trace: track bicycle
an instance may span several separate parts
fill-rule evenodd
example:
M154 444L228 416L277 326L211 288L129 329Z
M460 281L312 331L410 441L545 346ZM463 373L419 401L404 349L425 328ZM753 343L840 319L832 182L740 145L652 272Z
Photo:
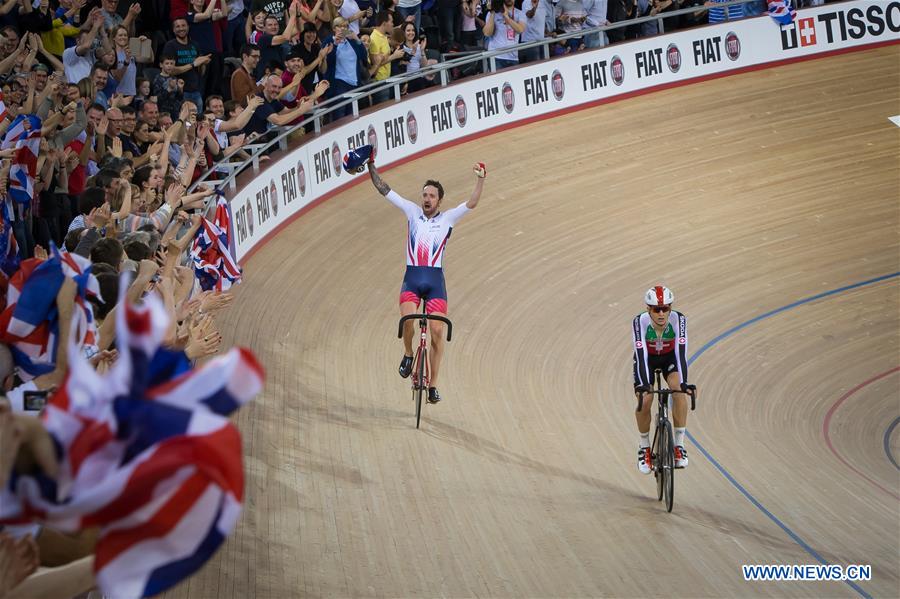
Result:
M661 383L661 370L657 369L654 372L655 385L653 390L639 393L638 402L638 411L642 411L643 394L656 395L658 404L657 415L657 422L651 447L651 467L654 473L657 485L658 500L665 500L667 512L672 512L674 498L674 480L675 460L673 427L668 415L668 407L669 399L673 393L680 392L687 393L691 398L691 411L695 410L695 402L696 386L687 384L683 390L663 389Z
M416 404L416 428L419 429L423 396L427 394L430 382L430 364L428 359L427 338L428 320L435 320L447 324L447 341L450 342L452 337L452 323L448 318L441 316L426 313L425 299L422 299L422 313L403 316L399 322L398 337L402 338L405 321L419 319L419 343L414 358L412 376L412 393L413 399Z

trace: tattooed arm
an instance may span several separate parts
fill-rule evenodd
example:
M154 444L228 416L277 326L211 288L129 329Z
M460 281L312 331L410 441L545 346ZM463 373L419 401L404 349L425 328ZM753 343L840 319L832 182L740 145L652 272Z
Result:
M368 162L368 168L371 180L378 192L385 196L391 191L390 186L382 179L377 170L373 161Z

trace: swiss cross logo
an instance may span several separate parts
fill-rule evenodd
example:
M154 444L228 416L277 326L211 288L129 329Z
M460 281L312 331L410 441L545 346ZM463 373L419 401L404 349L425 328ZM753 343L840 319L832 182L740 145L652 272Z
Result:
M816 31L814 18L804 18L798 20L798 28L801 46L808 46L816 44Z

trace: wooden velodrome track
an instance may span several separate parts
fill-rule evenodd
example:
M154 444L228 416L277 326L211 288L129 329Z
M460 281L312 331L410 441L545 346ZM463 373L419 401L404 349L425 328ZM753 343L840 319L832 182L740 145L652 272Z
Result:
M569 114L453 147L384 173L391 186L414 200L423 179L436 176L448 190L447 207L467 199L474 181L470 164L483 159L490 167L482 205L457 226L445 261L454 331L439 386L446 401L425 408L421 430L415 430L409 385L398 377L397 299L404 266L403 216L364 182L304 215L249 260L235 307L220 325L229 341L251 346L268 369L266 390L238 417L245 443L247 486L242 519L231 539L204 570L168 594L173 597L293 597L856 596L900 596L900 469L900 431L890 427L900 414L900 297L896 275L830 294L734 328L793 302L900 271L900 131L887 117L900 113L900 46L891 46L718 79ZM656 501L653 478L638 474L631 389L630 324L646 288L659 281L671 287L690 324L691 379L700 387L699 406L689 421L691 465L676 476L673 514ZM741 564L814 564L871 564L871 582L744 582Z

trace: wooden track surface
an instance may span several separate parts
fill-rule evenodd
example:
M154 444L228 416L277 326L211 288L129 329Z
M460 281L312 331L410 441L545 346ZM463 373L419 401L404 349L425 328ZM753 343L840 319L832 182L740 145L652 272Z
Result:
M743 582L741 564L815 564L816 558L738 490L692 442L689 468L676 474L673 514L656 501L653 478L638 474L631 384L630 325L647 287L660 281L675 290L677 307L689 316L691 352L755 316L807 297L900 270L900 130L887 117L900 113L900 48L893 46L724 78L586 110L467 143L385 172L386 181L413 200L424 178L438 177L448 190L447 207L467 199L474 181L470 164L481 159L490 165L483 204L456 227L445 262L454 340L447 348L440 405L425 407L421 430L416 431L408 383L398 378L397 299L404 266L404 216L363 183L305 215L249 260L235 307L220 324L228 340L251 347L268 369L266 391L240 414L248 473L244 513L232 538L203 571L170 593L171 597L423 597L724 596L849 597L859 593L844 582ZM807 303L760 320L715 343L692 364L690 377L702 390L688 429L714 460L779 522L828 563L873 565L873 579L859 587L876 598L900 596L900 471L889 460L883 441L887 428L900 414L900 372L890 373L839 401L853 388L900 365L900 285L897 276ZM896 460L900 454L900 426L886 442Z

